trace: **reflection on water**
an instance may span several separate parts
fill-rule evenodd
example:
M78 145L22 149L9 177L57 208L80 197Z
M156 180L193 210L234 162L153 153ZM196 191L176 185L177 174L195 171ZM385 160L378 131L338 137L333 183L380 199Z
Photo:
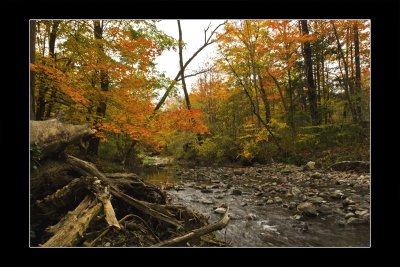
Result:
M145 181L152 184L166 187L174 185L181 180L175 175L174 174L174 170L172 169L167 169L156 167L146 167L148 168L144 168L137 170L136 169L136 173Z

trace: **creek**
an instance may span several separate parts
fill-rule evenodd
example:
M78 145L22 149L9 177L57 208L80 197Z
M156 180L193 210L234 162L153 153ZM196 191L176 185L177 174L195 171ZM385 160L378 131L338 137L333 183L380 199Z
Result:
M246 167L194 167L190 168L171 165L159 167L150 167L137 170L137 174L147 182L158 185L167 190L170 201L174 203L184 204L202 213L209 218L210 223L218 220L222 215L215 212L216 208L224 204L229 206L230 223L225 229L216 232L217 237L235 247L368 247L370 243L370 233L369 214L370 210L369 175L349 172L336 172L320 170L304 171L300 167L281 164ZM314 210L308 213L300 210L298 205L305 202L312 203Z

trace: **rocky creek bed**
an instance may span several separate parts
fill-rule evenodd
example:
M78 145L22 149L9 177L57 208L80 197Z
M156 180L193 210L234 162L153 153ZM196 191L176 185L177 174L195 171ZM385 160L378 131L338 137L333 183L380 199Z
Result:
M310 168L306 169L297 166L274 163L269 165L260 165L248 167L208 167L180 168L169 166L160 167L139 175L149 182L161 185L168 190L168 196L172 202L187 205L209 217L210 222L217 221L225 211L225 205L229 205L229 215L231 220L226 228L215 233L217 237L235 247L303 247L310 246L333 247L368 247L370 243L370 173L347 171L336 171Z

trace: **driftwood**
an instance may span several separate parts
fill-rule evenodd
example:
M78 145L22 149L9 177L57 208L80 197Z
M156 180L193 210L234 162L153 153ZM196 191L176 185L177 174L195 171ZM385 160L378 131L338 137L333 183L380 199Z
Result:
M95 216L100 212L101 208L101 203L97 202L95 198L87 196L74 211L68 212L66 216L57 224L49 228L48 232L55 234L42 246L45 247L56 247L73 246L79 241L78 238L85 232L94 216Z
M175 245L201 236L224 227L229 223L227 212L220 221L214 224L208 225L207 219L201 214L193 211L184 206L167 203L166 193L158 187L144 182L136 174L128 173L101 173L94 164L64 153L64 149L69 145L79 143L82 139L92 136L96 132L83 125L77 125L64 124L56 120L51 120L42 122L31 121L31 146L37 146L41 151L39 167L31 172L31 232L35 232L35 239L32 245L47 247L86 246L104 245L105 240L116 238L120 239L122 234L128 238L135 237L133 246L149 246L153 245L162 246ZM177 232L190 232L184 236L172 238ZM218 244L217 240L208 243ZM118 221L118 217L124 218Z
M174 246L186 243L191 240L198 238L202 236L218 230L220 230L224 228L228 225L230 218L229 220L228 212L229 208L227 208L225 213L220 220L213 224L207 225L198 229L192 231L182 236L177 237L169 240L163 241L152 246L155 247L159 247Z
M57 153L63 150L67 145L79 143L83 138L87 138L94 135L96 132L95 130L91 129L86 125L79 125L65 124L60 122L56 119L52 119L45 121L30 121L30 144L31 146L35 145L40 147L41 151L41 157L44 158L52 154Z
M326 169L329 169L337 171L354 171L369 172L370 170L370 163L367 161L343 161L331 165Z

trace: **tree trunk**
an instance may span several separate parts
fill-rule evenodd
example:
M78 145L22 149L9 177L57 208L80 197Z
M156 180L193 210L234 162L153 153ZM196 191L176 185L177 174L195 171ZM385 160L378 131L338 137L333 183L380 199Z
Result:
M358 28L356 24L354 24L353 29L354 35L354 39L355 59L355 75L356 73L355 80L355 85L357 97L357 106L356 104L358 119L361 123L362 119L361 90L361 71L360 58L359 43L359 39Z
M97 20L93 20L94 30L94 37L96 41L100 42L103 38L103 22ZM109 91L109 82L108 75L107 71L101 68L100 71L100 87L102 91ZM89 155L98 155L98 149L100 140L97 136L96 138L92 138L89 142L88 149L87 151ZM106 113L106 108L107 106L105 101L101 100L96 110L97 117L104 117ZM99 54L99 63L102 61L105 54L103 45L100 43L98 44Z
M182 53L183 47L182 30L181 29L180 20L177 20L178 24L179 38L178 43L179 51L179 55L180 73L182 85L182 88L184 92L186 104L187 109L189 109L190 111L191 107L189 97L186 86L185 78L184 73L184 68L183 57Z
M30 64L35 64L35 58L36 60L35 54L36 26L36 20L30 20ZM30 118L31 120L35 119L35 74L31 69L30 71Z
M354 107L353 102L351 98L351 92L353 91L351 88L351 83L349 83L349 80L348 65L345 58L339 38L336 28L333 21L331 21L331 24L333 28L337 44L337 48L339 56L338 60L339 62L339 68L341 68L340 65L340 59L341 57L344 66L345 74L342 73L343 80L345 93L348 103L352 116L353 122L356 123L358 122L357 117L356 109Z
M319 125L320 123L318 108L317 103L316 91L315 84L313 76L312 51L311 46L309 40L304 43L304 57L305 67L307 78L308 95L311 120L313 125ZM301 20L301 24L302 34L305 36L309 34L308 26L307 24L307 20Z

